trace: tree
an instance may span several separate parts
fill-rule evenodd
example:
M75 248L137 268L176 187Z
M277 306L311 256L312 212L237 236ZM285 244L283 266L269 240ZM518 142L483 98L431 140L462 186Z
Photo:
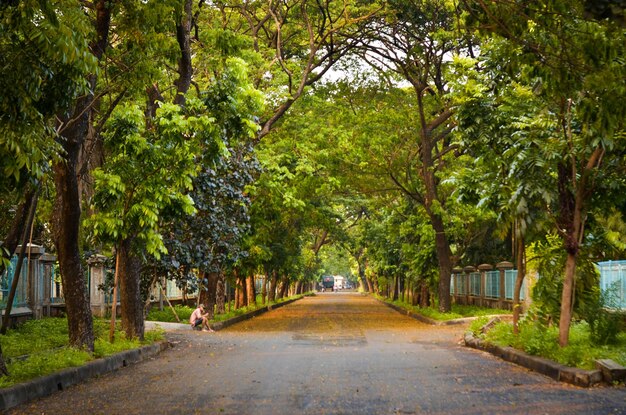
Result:
M53 5L46 1L40 2L27 1L0 6L2 16L1 63L3 70L1 84L5 99L0 99L2 110L1 129L4 177L14 177L19 184L20 176L40 177L52 161L60 195L72 195L77 188L75 166L78 147L72 138L64 139L57 136L70 118L67 113L77 99L87 102L90 95L80 98L90 85L85 76L95 70L96 60L100 57L106 38L105 30L98 32L95 41L88 45L87 40L91 35L87 17L72 2L59 2ZM59 203L55 238L63 273L70 339L70 344L93 350L93 335L90 310L86 301L86 292L76 244L78 237L78 220L64 227L61 218L76 217L77 203ZM98 2L100 13L97 20L105 26L108 18L103 2ZM51 119L58 115L63 122L55 127ZM61 147L64 152L63 162L56 155ZM77 119L73 126L78 129L80 123ZM57 143L52 140L56 135Z
M540 5L497 1L488 5L483 2L464 1L472 23L476 22L491 36L497 35L495 42L505 39L494 56L506 61L505 74L495 80L499 83L515 81L533 91L533 99L537 104L536 110L522 119L520 139L529 139L522 151L532 156L536 166L543 170L545 178L553 180L549 197L555 216L554 225L562 239L567 258L565 263L559 327L559 342L561 346L567 345L576 283L576 265L585 234L585 225L597 191L603 186L603 179L616 165L614 161L620 152L626 112L624 101L625 88L620 80L624 78L624 28L611 21L602 21L587 17L583 2L545 2ZM538 144L532 145L529 141L542 137Z
M383 19L374 20L369 26L368 35L361 40L361 55L364 60L382 73L393 71L410 84L413 93L415 117L414 130L412 136L412 151L406 154L404 159L406 176L402 177L392 173L392 177L397 187L422 206L429 217L434 230L439 270L439 309L445 312L450 310L450 281L452 266L450 243L445 221L446 198L441 186L441 173L458 148L450 135L455 126L453 118L454 110L448 97L449 89L446 77L449 62L447 57L454 53L461 53L468 48L471 54L471 46L464 45L465 39L458 39L453 31L456 12L454 5L446 1L427 1L417 0L409 2L390 2L390 13Z
M159 229L162 212L168 209L176 209L190 215L194 211L192 199L186 194L192 187L192 179L197 174L196 157L200 142L215 139L212 119L206 115L206 108L200 103L187 99L185 110L174 104L162 104L150 129L146 129L143 112L137 107L120 107L114 114L107 129L105 143L108 149L107 162L103 167L94 171L95 183L95 194L92 202L95 213L88 220L93 229L93 237L115 245L121 292L122 326L128 338L143 337L143 304L141 300L139 272L141 252L157 257L166 252Z

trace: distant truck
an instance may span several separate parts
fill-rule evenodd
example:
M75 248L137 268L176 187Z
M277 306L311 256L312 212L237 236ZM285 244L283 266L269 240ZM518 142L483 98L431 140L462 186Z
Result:
M322 283L322 287L323 291L327 291L328 290L333 291L334 287L335 281L333 276L323 276Z
M343 276L339 275L335 275L334 278L334 290L336 291L343 290L345 287L345 279Z

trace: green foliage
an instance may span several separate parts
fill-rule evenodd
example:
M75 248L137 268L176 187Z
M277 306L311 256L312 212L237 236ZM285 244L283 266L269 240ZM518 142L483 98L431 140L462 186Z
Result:
M508 323L500 323L493 327L485 336L486 341L503 346L510 346L524 351L529 354L544 357L558 362L565 365L588 369L595 368L595 359L609 358L623 365L626 365L626 332L620 332L616 333L615 343L610 346L604 345L596 345L591 339L590 327L586 322L574 323L571 328L568 346L562 348L558 346L558 327L545 327L540 323L528 320L520 324L520 331L518 336L514 336L512 325Z
M169 307L164 307L162 311L155 307L152 307L148 313L146 320L153 321L172 322L176 322L176 318ZM186 322L190 320L189 319L195 308L191 308L191 307L178 304L174 306L176 313L182 322Z
M16 329L8 331L6 336L1 336L0 341L2 348L3 355L8 358L31 354L61 347L67 343L68 339L68 331L67 320L63 318L51 318L39 320L30 320L23 323Z
M436 320L445 321L468 317L480 317L482 322L484 316L507 314L512 314L510 310L488 308L470 305L466 305L452 304L452 308L450 312L444 313L438 310L436 306L430 307L424 307L414 306L399 300L393 301L379 296L375 296L380 300L385 301L430 318Z
M540 276L532 290L533 305L532 314L537 316L544 324L551 324L558 321L560 313L560 304L563 281L563 272L567 253L563 250L561 238L549 234L543 241L537 241L528 248L529 268L535 269ZM599 294L599 274L595 266L585 255L581 255L577 265L576 275L577 279L574 306L574 313L576 318L583 319L590 313L585 311L597 306Z
M90 34L89 21L83 10L72 1L62 0L52 2L35 0L18 1L13 5L0 5L0 96L0 158L2 162L1 175L17 182L23 174L41 177L58 150L53 141L55 135L52 122L54 116L67 110L75 98L87 92L86 74L96 71L96 62L87 45Z
M24 360L11 361L7 366L10 376L0 378L0 387L7 387L34 378L43 376L70 367L79 366L92 359L88 352L71 348L64 348L53 350L46 350L36 354L31 355Z
M482 328L488 323L489 319L489 317L484 316L480 317L479 317L471 322L469 327L468 330L474 337L483 337Z
M117 340L112 344L108 342L108 321L98 319L94 319L95 349L93 355L86 351L68 347L69 340L67 318L46 318L38 320L29 320L16 328L8 330L7 334L0 337L3 355L7 362L9 376L0 378L0 387L7 387L37 377L43 376L69 367L80 366L93 359L111 355L118 352L132 349L164 339L163 331L148 331L143 342L126 340L122 332L116 335Z
M586 305L582 316L589 325L590 337L592 342L597 345L602 345L613 344L617 342L617 337L621 326L621 322L626 320L626 314L619 309L616 296L618 280L614 288L601 292L596 301Z
M94 170L95 192L92 203L95 212L86 222L96 240L114 244L121 240L137 238L141 240L146 251L157 258L166 251L159 228L162 212L169 210L190 214L194 212L193 202L187 193L192 187L192 181L197 172L195 157L201 141L219 142L213 135L213 119L205 115L205 108L202 103L188 98L187 112L173 104L162 104L154 121L154 129L146 130L143 112L136 106L122 106L117 109L109 122L105 142L111 154L104 167Z

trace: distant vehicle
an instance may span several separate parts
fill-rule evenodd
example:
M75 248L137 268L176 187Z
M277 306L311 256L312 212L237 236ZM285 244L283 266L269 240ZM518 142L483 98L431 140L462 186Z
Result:
M335 284L334 277L332 276L324 276L322 282L322 288L324 291L328 290L333 291L334 287L334 282Z
M334 278L334 290L337 291L341 290L345 288L345 283L346 281L344 277L340 275L335 275Z

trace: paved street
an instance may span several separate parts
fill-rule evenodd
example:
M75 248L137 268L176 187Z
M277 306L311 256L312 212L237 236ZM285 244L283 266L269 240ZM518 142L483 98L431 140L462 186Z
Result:
M459 344L464 327L432 327L402 315L369 297L351 293L324 293L310 297L215 333L193 332L187 329L168 332L168 337L176 346L155 358L60 392L52 396L12 409L12 414L626 414L626 388L602 388L584 389L562 384L481 352L463 347Z

